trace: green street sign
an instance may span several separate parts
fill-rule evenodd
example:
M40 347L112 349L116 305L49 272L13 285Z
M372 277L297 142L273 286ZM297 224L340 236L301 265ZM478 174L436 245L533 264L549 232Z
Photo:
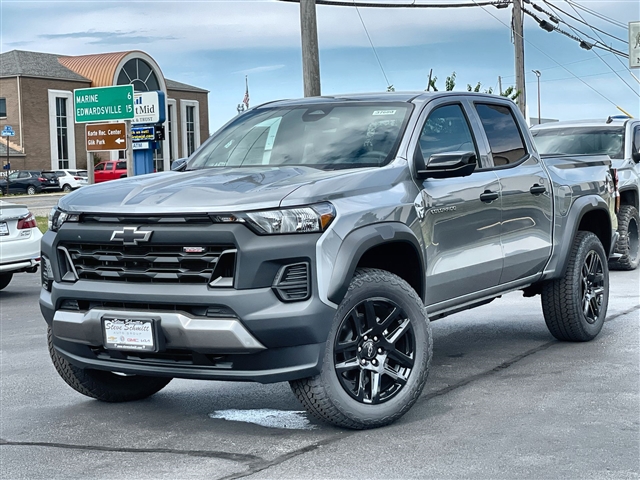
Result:
M99 122L113 120L128 120L134 118L134 92L133 85L122 85L120 86L101 87L78 89L74 90L74 103L75 123Z

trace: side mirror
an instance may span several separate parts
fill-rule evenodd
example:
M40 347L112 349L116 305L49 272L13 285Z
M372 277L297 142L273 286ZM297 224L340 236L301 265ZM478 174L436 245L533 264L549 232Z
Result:
M417 147L414 160L418 178L447 178L462 177L470 175L475 169L477 165L477 161L475 152L467 151L455 151L439 153L431 155L426 165L420 148Z
M632 154L632 160L636 163L640 163L640 150L636 151L633 151Z
M188 158L180 158L172 162L171 166L171 170L174 171L182 171L186 167Z

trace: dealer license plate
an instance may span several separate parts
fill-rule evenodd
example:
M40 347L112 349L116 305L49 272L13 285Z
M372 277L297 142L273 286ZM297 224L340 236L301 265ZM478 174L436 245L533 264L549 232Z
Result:
M0 222L0 236L10 235L9 234L8 226L6 222Z
M103 317L104 343L106 349L126 350L149 351L155 351L156 349L154 322L153 319L138 319L114 317Z

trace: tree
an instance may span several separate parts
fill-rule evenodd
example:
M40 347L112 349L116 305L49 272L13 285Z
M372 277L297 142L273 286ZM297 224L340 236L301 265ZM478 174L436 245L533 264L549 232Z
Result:
M453 91L456 84L456 73L455 71L445 79L445 91ZM503 92L500 95L515 101L521 93L520 91L516 91L514 87L510 86ZM474 86L467 84L467 91L480 93L482 85L480 81ZM436 86L437 77L432 77L429 87L425 90L439 91ZM485 89L483 93L492 94L494 93L493 88Z

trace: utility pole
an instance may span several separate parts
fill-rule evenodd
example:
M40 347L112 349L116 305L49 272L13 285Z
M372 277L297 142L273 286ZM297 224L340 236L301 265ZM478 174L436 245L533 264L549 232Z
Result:
M304 97L315 97L320 95L320 62L318 54L318 28L316 22L316 0L300 0L300 31L302 39L302 76L304 80Z
M501 97L503 93L502 86L502 81L501 76L498 76L498 79L499 93Z
M540 85L540 80L541 72L538 70L532 70L532 72L536 75L537 79L537 90L538 112L538 125L542 124L541 123L541 106Z
M302 49L303 71L304 93L304 97L321 96L317 30L316 11L316 0L300 0L300 11L301 31Z
M516 86L516 91L520 93L516 99L517 104L520 109L522 114L526 116L526 103L525 80L524 53L523 23L522 0L513 0L512 21L512 29L515 51L515 64Z

